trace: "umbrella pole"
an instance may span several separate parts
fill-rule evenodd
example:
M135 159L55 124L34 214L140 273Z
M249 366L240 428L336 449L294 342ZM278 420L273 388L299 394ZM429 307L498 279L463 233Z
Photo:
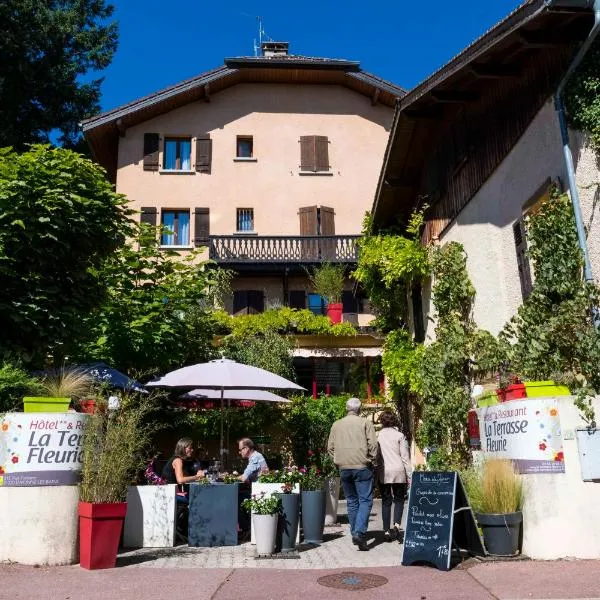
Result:
M220 433L220 456L221 466L223 469L224 463L224 444L223 446L224 438L224 421L223 423L224 415L224 389L222 386L221 391L221 399L220 404L221 410Z
M226 439L226 446L227 452L225 456L227 471L229 468L229 456L228 452L230 447L230 441L229 437L230 431L230 424L229 420L230 412L229 410L231 405L231 401L229 397L227 400L227 405L228 409L227 416Z

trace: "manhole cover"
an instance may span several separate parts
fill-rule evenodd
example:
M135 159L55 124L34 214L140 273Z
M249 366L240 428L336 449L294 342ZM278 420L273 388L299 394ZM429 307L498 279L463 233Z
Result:
M387 578L378 575L366 573L344 572L337 574L329 575L320 577L317 581L320 585L338 589L355 590L364 590L381 586L388 582Z

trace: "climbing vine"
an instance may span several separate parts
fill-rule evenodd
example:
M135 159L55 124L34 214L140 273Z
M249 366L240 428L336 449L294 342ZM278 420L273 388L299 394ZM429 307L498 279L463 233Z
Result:
M534 283L532 292L502 332L502 337L510 342L510 369L528 379L554 379L567 384L578 396L577 403L584 419L590 424L595 420L591 402L592 395L600 392L600 334L594 325L591 306L598 307L600 299L599 288L582 280L583 258L578 243L571 201L567 195L554 192L550 200L544 203L527 221L527 238L534 274Z
M576 129L586 132L590 137L591 142L596 152L600 152L600 38L596 40L567 84L564 99L569 124Z

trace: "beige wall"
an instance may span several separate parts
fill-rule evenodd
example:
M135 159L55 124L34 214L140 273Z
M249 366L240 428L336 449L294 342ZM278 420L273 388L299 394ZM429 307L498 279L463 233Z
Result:
M195 102L129 129L119 142L117 191L126 194L136 209L145 206L179 208L210 207L211 235L225 235L235 233L236 208L254 208L255 233L261 235L299 235L298 209L305 206L323 205L335 208L335 234L355 234L360 232L364 212L370 208L387 140L393 109L380 105L372 106L370 99L340 86L269 84L239 84L211 97L211 102ZM145 132L194 136L209 132L213 141L212 173L173 174L143 170L143 136ZM331 175L299 175L300 151L299 136L312 134L328 136ZM237 135L253 135L255 163L235 161ZM192 142L192 164L196 149Z
M522 214L523 206L548 178L560 180L566 189L567 181L558 122L552 102L548 100L514 148L440 238L439 244L455 241L462 243L465 248L469 273L476 290L474 317L478 325L496 334L518 309L522 300L512 225ZM592 226L588 236L593 272L597 282L600 275L600 226L598 222L598 209L594 207L594 201L598 199L598 184L600 180L597 159L580 134L571 133L571 146L576 165L577 181L585 223ZM427 321L427 335L432 339L434 323Z

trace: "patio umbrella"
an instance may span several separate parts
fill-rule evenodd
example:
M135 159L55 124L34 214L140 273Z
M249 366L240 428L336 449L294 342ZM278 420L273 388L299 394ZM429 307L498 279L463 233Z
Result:
M224 391L224 399L229 400L245 400L255 402L269 402L290 403L291 401L283 397L268 391L252 389L251 390L235 389L228 389ZM221 398L221 393L219 390L198 388L186 393L180 397L184 399L208 399L212 400Z
M77 368L89 374L95 380L101 383L106 383L109 387L144 393L148 393L144 386L135 380L130 378L126 375L102 362L81 365L77 365Z
M222 459L224 454L223 439L223 414L225 394L225 390L260 390L283 389L306 390L297 384L271 372L257 367L222 358L204 363L193 365L175 370L154 381L147 383L146 387L167 387L196 389L196 388L220 390L221 419L220 438L220 453Z

